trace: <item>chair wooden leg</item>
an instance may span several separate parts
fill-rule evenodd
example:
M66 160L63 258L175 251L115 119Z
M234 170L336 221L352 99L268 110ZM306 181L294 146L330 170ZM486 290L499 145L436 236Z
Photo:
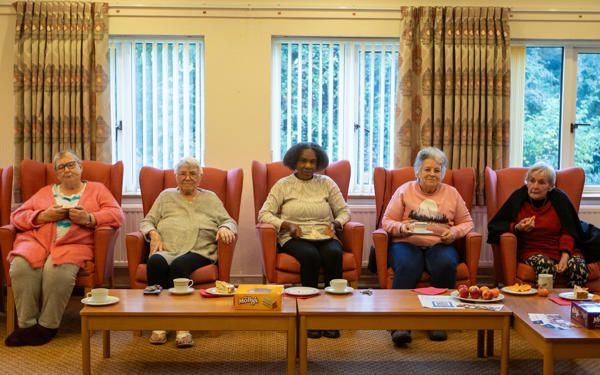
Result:
M133 335L139 337L143 336L142 335L142 331L140 330L138 331L133 331Z
M7 317L7 336L11 334L15 330L16 326L16 310L13 291L11 286L7 286L7 309L6 313Z

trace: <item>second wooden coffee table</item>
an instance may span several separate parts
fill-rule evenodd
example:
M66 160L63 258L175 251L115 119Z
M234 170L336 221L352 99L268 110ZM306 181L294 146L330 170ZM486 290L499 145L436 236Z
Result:
M316 297L297 300L300 324L299 331L299 348L300 374L307 374L307 330L339 329L358 330L378 330L397 329L432 330L469 329L473 330L494 329L502 331L501 363L500 374L508 374L509 339L511 310L505 306L500 312L468 309L434 309L422 307L417 294L409 290L378 290L373 291L373 295L366 295L356 291L349 295L336 295L322 294Z
M81 312L83 375L91 373L90 355L90 332L94 330L103 330L103 351L105 359L110 356L110 330L154 330L158 329L171 330L244 330L287 331L287 358L288 374L295 374L296 348L296 300L284 298L281 311L262 311L234 310L232 297L202 298L197 290L190 295L178 296L170 295L166 290L159 296L143 296L143 290L119 289L109 291L109 295L118 297L121 301L116 304L107 306L84 306Z

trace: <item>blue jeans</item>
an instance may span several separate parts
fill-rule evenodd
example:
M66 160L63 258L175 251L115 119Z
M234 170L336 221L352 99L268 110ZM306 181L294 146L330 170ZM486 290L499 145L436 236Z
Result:
M390 245L388 253L388 263L394 271L393 289L410 289L415 288L424 270L429 273L432 286L442 288L455 288L458 260L458 253L452 246L439 243L431 247L422 248L407 242L395 242Z

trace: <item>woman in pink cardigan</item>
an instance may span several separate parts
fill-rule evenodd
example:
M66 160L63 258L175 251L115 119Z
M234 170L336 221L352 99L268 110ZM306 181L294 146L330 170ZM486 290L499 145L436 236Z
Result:
M5 344L9 346L41 345L50 341L56 333L76 280L77 275L84 262L93 259L94 231L95 226L106 226L119 227L123 220L123 214L120 207L108 189L102 183L81 181L82 164L77 155L69 151L64 151L56 154L53 160L55 172L60 183L43 187L11 215L11 223L20 230L16 237L13 250L9 253L8 258L19 328L6 338Z
M454 241L463 237L473 228L473 222L465 203L455 188L441 182L446 172L447 158L441 150L433 147L421 149L417 155L414 166L417 180L405 183L396 190L389 203L382 220L382 226L391 236L392 242L389 249L388 262L394 270L393 289L414 289L424 271L429 273L432 286L442 288L455 288L458 259L458 253L452 245ZM412 340L410 330L394 330L391 338L397 346L404 346ZM446 340L447 336L445 331L436 330L428 332L431 340L438 341Z

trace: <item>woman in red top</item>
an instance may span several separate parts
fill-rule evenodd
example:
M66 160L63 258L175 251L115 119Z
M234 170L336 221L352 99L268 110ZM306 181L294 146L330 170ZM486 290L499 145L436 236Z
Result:
M544 162L538 162L528 169L526 177L526 183L528 199L524 201L516 217L509 230L517 236L517 253L520 261L529 264L534 269L536 276L543 273L549 274L564 273L568 280L569 286L577 285L582 286L586 285L589 272L581 252L575 248L575 241L562 224L558 213L546 195L555 187L556 174L553 167Z

